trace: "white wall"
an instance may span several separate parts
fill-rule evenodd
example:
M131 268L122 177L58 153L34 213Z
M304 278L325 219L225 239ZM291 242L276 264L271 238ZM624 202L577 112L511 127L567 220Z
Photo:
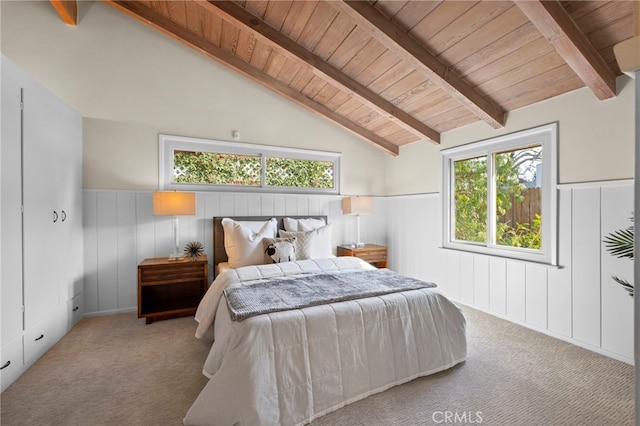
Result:
M441 249L441 202L438 194L388 197L384 200L391 230L388 235L391 267L398 272L437 283L440 291L457 301L629 363L633 363L633 300L622 287L611 279L612 274L631 280L633 273L633 263L627 259L616 259L605 250L602 241L604 236L615 230L628 227L633 206L634 187L632 180L606 182L559 186L559 268L502 258Z

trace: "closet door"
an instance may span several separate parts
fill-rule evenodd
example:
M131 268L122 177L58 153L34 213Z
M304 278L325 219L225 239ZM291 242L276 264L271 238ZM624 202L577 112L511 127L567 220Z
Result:
M22 333L22 219L21 207L22 203L21 170L21 87L12 79L6 75L6 69L3 69L2 82L2 100L1 165L2 180L1 191L1 230L2 257L1 278L1 346L5 346L9 342L20 337ZM3 351L0 367L8 362ZM20 355L20 364L22 360Z
M82 220L82 118L75 114L65 117L66 126L65 131L65 142L58 152L60 162L66 166L58 174L59 178L58 185L64 189L60 194L59 204L62 217L59 229L60 258L59 256L60 302L65 303L81 293L83 289L83 243Z
M65 145L64 121L55 103L27 89L23 89L23 191L24 213L23 219L24 273L25 329L31 328L59 305L59 269L61 227L64 217L59 200L66 189L60 186L59 170L67 165L61 164L59 152Z

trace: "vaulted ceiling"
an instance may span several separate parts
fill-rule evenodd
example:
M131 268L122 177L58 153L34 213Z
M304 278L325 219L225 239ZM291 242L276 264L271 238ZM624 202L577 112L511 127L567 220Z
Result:
M212 1L196 0L149 0L121 1L105 0L109 5L296 103L322 116L391 154L397 155L401 145L425 140L439 144L440 133L481 120L493 128L503 127L508 119L508 112L585 86L590 88L599 100L616 96L615 77L621 74L614 57L613 46L634 36L633 1L406 1L390 0L368 1L296 1L274 0ZM50 0L66 22L73 24L74 1Z

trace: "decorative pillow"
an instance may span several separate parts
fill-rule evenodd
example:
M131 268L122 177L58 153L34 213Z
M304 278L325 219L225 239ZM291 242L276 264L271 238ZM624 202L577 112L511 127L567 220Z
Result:
M281 230L279 233L281 238L294 238L295 240L294 244L296 252L296 260L303 260L312 258L313 251L315 244L315 236L314 231L302 232L287 231Z
M286 217L283 219L285 230L288 231L306 231L313 230L326 225L325 220L323 219L306 218L300 219L295 219Z
M264 249L262 243L263 238L272 238L276 236L277 228L277 220L273 218L263 224L258 232L253 231L239 222L233 220L228 218L223 218L221 222L225 233L224 240L225 250L227 254L230 269L242 266L264 264Z
M271 262L278 263L292 261L296 260L295 242L297 238L264 238L263 242L265 257L265 264Z
M331 223L326 225L307 232L313 232L315 237L314 238L314 247L311 254L312 258L316 259L323 258L334 257L332 251L332 227ZM303 227L306 225L302 225Z

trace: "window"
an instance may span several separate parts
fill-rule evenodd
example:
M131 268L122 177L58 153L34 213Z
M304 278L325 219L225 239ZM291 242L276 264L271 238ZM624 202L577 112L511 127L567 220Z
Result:
M443 243L444 247L557 265L556 237L557 227L556 155L557 137L557 123L547 125L442 151L442 191L444 227Z
M273 191L316 193L339 193L339 176L340 154L327 152L265 146L172 136L159 135L159 149L160 189L196 190Z

